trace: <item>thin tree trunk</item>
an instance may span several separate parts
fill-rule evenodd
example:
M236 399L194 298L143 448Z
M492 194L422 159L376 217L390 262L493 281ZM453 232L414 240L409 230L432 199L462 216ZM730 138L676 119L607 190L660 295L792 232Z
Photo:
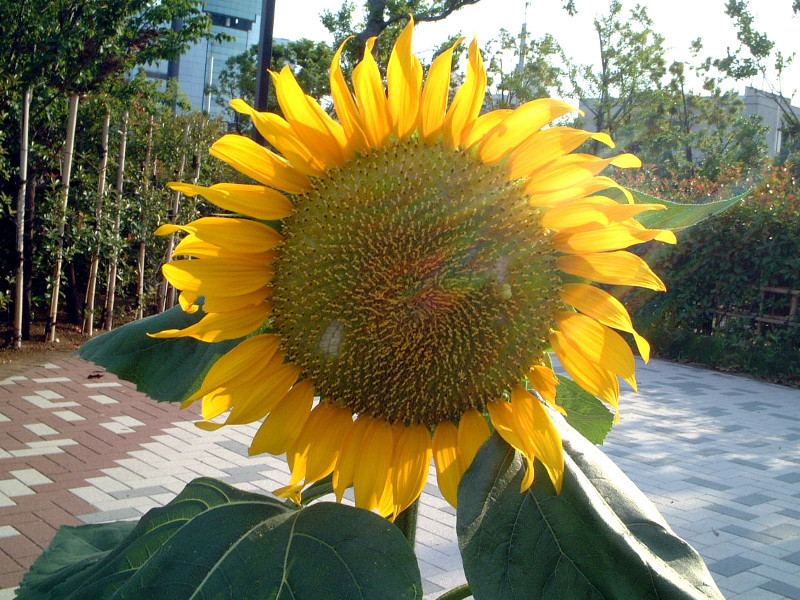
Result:
M159 295L160 303L159 312L163 312L167 308L171 308L174 304L174 294L166 279L162 277L161 283L159 287ZM180 164L177 176L177 180L183 179L186 163L186 156L189 140L189 123L184 124L182 152ZM169 214L171 223L173 224L177 223L180 200L182 197L182 192L175 190L173 196L171 209ZM168 238L167 247L164 262L171 262L174 246L175 234L171 233Z
M29 116L32 93L32 87L27 87L23 94L22 113L22 120L20 136L20 155L19 186L17 199L16 232L17 270L15 290L15 300L14 323L12 342L12 347L16 349L21 348L23 321L23 305L25 272L24 247L24 232L26 193L28 181L28 164Z
M53 282L49 316L46 331L46 341L53 342L56 338L56 327L64 247L64 239L71 173L73 159L75 135L79 98L79 94L73 94L69 99L69 106L66 141L62 165L62 176L61 201L58 230L58 239L55 266L53 270Z
M123 122L120 143L116 188L117 207L112 236L113 249L109 268L105 309L104 330L111 331L113 324L113 313L114 309L119 249L120 228L125 162L128 131L128 114L126 111L123 116Z
M85 335L92 336L94 325L94 314L97 274L99 265L101 223L105 193L105 186L109 151L108 146L110 122L110 112L105 113L101 141L101 159L98 177L98 183L97 198L95 208L95 217L96 221L94 247L92 252L90 268L84 307L84 317L82 330Z
M33 259L35 240L33 227L36 208L36 195L38 187L35 178L29 174L26 196L26 210L24 222L24 229L25 244L23 256L24 260L24 272L28 275L24 278L23 301L23 313L22 336L23 341L31 340L33 283L34 263Z
M144 177L142 186L143 190L143 200L139 203L140 209L140 237L144 238L144 230L146 227L145 210L144 205L150 200L149 196L152 171L151 163L152 157L153 140L155 125L155 118L152 114L149 121L147 144L143 167ZM138 250L138 271L137 294L137 307L135 317L137 320L143 318L144 306L144 287L146 252L146 247L144 239L140 239Z

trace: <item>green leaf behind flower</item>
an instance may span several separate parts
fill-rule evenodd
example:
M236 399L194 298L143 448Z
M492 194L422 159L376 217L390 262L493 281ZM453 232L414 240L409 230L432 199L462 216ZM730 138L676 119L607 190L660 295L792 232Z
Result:
M585 390L571 379L558 375L559 384L556 388L556 403L567 411L566 420L573 428L594 444L602 444L613 426L614 416L607 406L599 399Z
M674 533L642 492L597 448L565 425L561 429L564 440L566 467L561 494L556 493L543 466L537 460L535 483L526 493L519 492L525 468L524 460L495 433L479 452L460 484L457 529L466 577L476 600L494 600L564 598L639 600L647 599L694 600L724 600L708 570L697 552Z
M657 203L666 206L666 210L650 211L640 214L637 218L645 227L653 229L670 229L674 231L679 231L695 225L705 219L723 212L738 203L749 194L750 190L729 199L701 204L681 204L665 200L640 192L631 190L636 203Z
M150 337L146 334L169 329L182 329L199 321L206 314L201 310L189 315L178 306L159 314L133 322L103 334L89 341L78 350L79 356L104 367L121 378L133 382L138 390L158 401L181 402L198 389L202 378L214 362L241 342L242 338L215 343L206 343L190 338L159 339Z
M422 598L421 577L411 548L399 530L387 520L365 510L332 503L319 503L299 510L267 496L242 491L210 478L193 480L169 505L149 511L136 525L109 524L60 529L53 543L36 562L20 586L19 600L57 599L62 600L188 600L193 597L238 600L250 598L321 600L331 598L358 598L362 600L409 600Z

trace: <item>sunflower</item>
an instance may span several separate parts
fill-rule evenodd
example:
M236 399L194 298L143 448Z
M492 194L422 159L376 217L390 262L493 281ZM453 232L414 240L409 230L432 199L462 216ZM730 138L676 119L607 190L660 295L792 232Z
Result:
M633 217L660 205L621 204L599 193L620 186L600 173L610 166L639 167L640 161L628 153L606 159L572 152L591 138L614 147L608 135L547 124L575 110L557 99L539 99L510 110L481 113L488 78L476 42L470 44L467 78L448 105L454 45L435 59L424 78L421 64L412 51L413 20L398 38L389 61L384 85L370 39L348 87L340 65L341 46L329 71L337 122L302 91L289 67L272 75L283 116L257 112L240 99L232 102L233 109L248 114L275 152L243 136L225 135L209 151L261 185L222 183L207 188L178 182L171 186L189 195L199 194L233 215L201 218L186 225L163 225L157 233L186 232L174 255L188 258L163 265L164 276L179 290L183 310L196 311L201 301L205 317L187 329L160 331L155 337L189 336L209 343L246 336L245 340L217 361L186 405L201 399L204 429L262 421L249 453L287 454L292 479L276 494L298 500L304 487L331 474L338 500L352 484L356 505L393 518L420 497L433 459L441 494L456 507L459 482L492 428L523 455L529 464L523 490L534 481L533 460L540 460L558 490L564 469L562 442L544 404L555 407L556 379L546 354L552 350L577 384L617 408L620 378L636 387L634 356L619 331L631 333L645 360L650 352L620 302L592 283L630 285L663 290L663 284L642 259L624 249L648 240L676 241L671 231L645 229ZM224 423L208 421L227 413Z

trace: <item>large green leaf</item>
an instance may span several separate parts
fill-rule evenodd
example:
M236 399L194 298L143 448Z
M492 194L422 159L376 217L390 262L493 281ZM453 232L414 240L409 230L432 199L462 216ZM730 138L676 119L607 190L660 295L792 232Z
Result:
M557 395L556 402L567 411L566 420L572 427L594 444L602 444L613 426L614 416L607 406L599 399L585 390L572 380L566 377L558 376L559 384L556 388Z
M50 547L36 562L18 590L20 600L58 599L63 600L178 600L200 598L228 599L267 598L278 600L321 600L331 598L358 598L362 600L408 600L422 598L421 578L413 552L400 531L385 519L365 510L332 503L320 503L298 510L267 496L241 491L213 479L197 479L167 506L149 511L128 535L111 551L108 544L101 544L93 561L86 562L87 551L72 557L72 546ZM94 535L118 524L91 526Z
M729 199L701 204L682 204L660 199L642 192L631 190L637 203L657 203L666 206L666 210L650 211L641 214L636 218L645 226L652 229L670 229L674 231L679 231L692 226L709 217L719 214L736 204L749 194L750 190Z
M562 492L557 495L544 469L537 461L535 483L526 493L519 492L525 468L523 459L495 433L482 448L460 484L457 530L467 579L476 600L547 599L559 598L607 600L696 600L723 599L700 556L688 544L673 533L656 509L625 475L591 443L565 425L562 429L566 454L566 468Z
M81 357L100 365L121 378L133 382L138 390L159 401L181 402L198 388L202 377L215 361L238 344L242 339L213 343L201 342L192 338L158 339L146 335L167 329L182 329L199 321L205 314L200 310L194 314L188 314L179 307L175 307L160 314L127 324L90 340L77 351Z

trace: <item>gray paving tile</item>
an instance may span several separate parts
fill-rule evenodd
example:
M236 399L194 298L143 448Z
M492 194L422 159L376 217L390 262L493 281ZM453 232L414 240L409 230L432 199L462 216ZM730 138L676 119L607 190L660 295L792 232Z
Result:
M731 486L726 485L721 483L693 476L683 480L693 485L713 489L719 491L726 491L731 489Z
M783 482L791 484L800 483L800 472L791 472L775 477L775 479Z
M726 505L716 504L710 504L706 507L713 511L733 517L737 519L748 521L752 520L758 517L757 514L746 512Z
M783 541L800 537L800 526L789 523L785 523L765 529L760 533L771 536Z
M793 600L800 600L800 588L781 581L773 580L760 585L759 587L768 591L783 595L785 598Z
M709 569L715 573L728 577L734 575L747 571L759 565L760 563L741 556L732 556L713 563L709 565Z
M754 506L766 503L776 499L773 497L755 493L731 499L735 502L748 506Z
M721 530L738 536L764 544L773 544L779 541L776 537L735 525L728 525L721 528Z
M159 494L169 493L169 490L160 486L151 486L147 487L134 488L110 492L110 495L117 499L139 498Z

